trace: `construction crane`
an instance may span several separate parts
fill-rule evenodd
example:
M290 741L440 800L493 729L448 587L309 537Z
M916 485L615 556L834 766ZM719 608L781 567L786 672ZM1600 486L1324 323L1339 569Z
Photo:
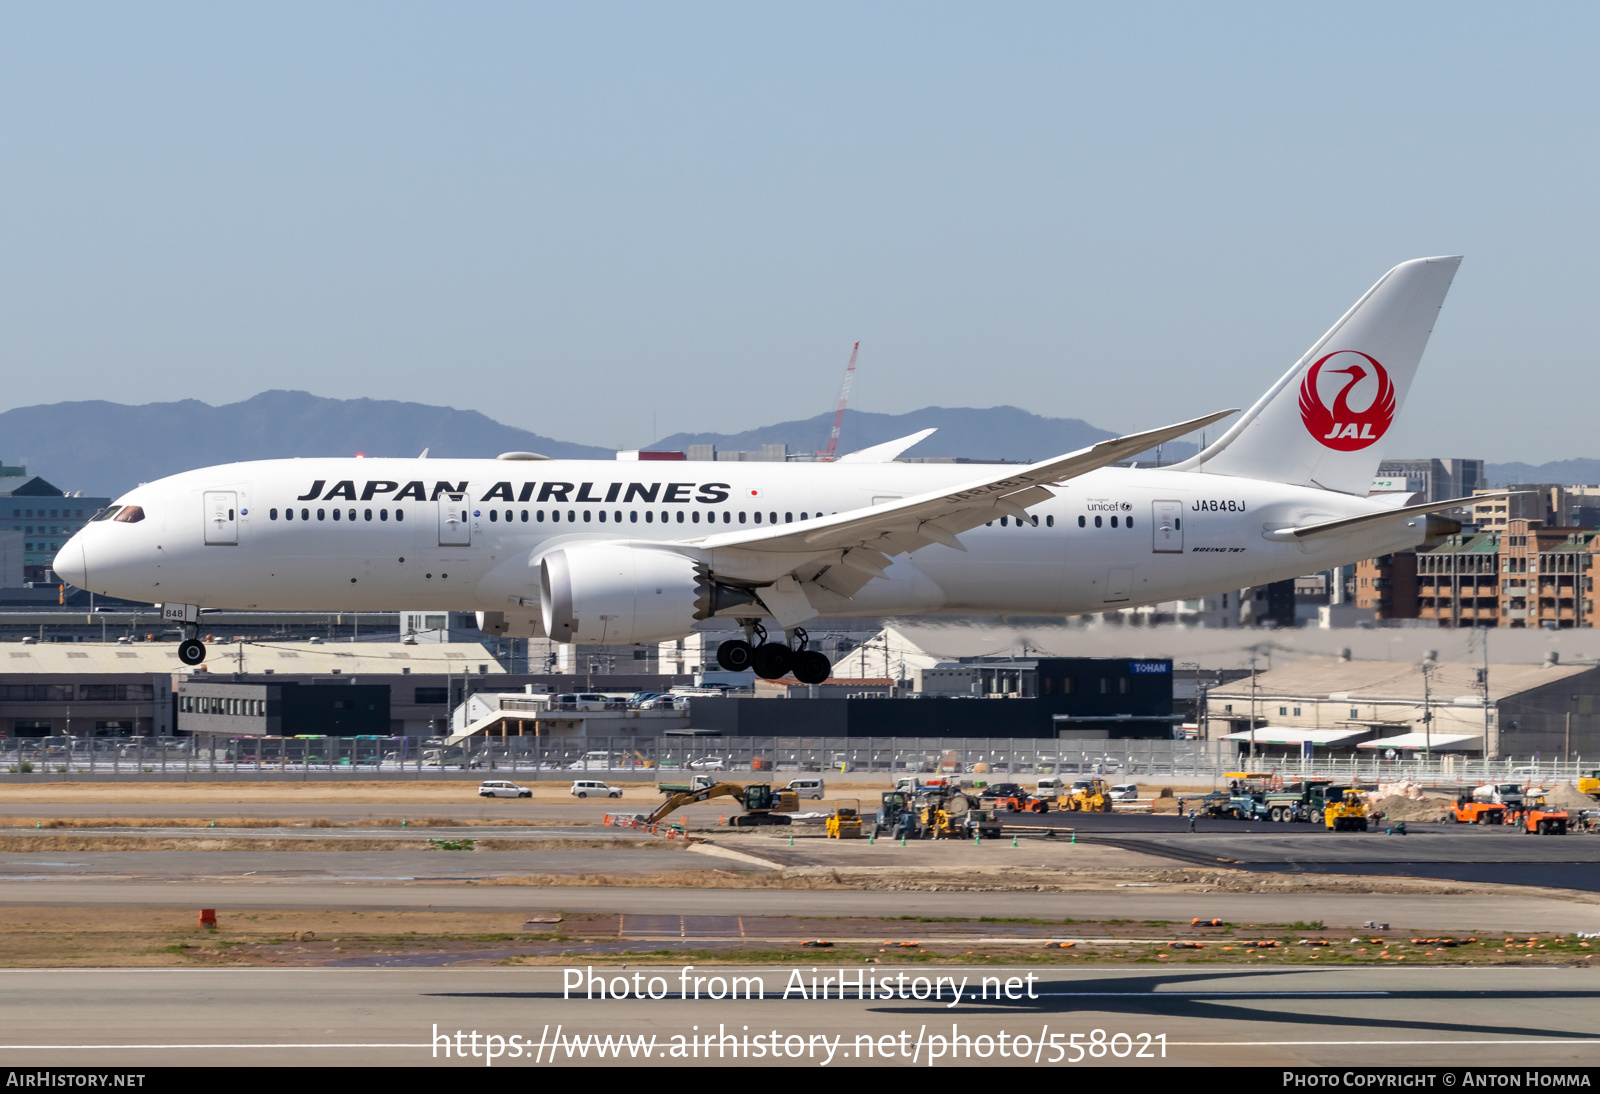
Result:
M825 450L819 454L820 462L832 462L837 458L836 453L844 415L855 374L857 357L860 344L858 340L853 346L835 413L828 441Z

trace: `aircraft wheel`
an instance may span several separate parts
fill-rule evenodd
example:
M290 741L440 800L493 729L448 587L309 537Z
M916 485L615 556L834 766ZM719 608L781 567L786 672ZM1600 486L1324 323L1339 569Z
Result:
M778 679L788 675L793 663L793 655L786 645L768 642L755 648L752 659L752 666L757 676L768 679Z
M205 644L193 638L180 643L178 650L180 661L186 665L197 665L203 662L206 657Z
M812 685L824 683L831 676L831 664L826 656L820 652L807 650L795 653L792 658L794 675L803 684Z
M751 667L754 650L750 644L742 640L731 640L720 643L716 655L719 666L727 672L743 672Z

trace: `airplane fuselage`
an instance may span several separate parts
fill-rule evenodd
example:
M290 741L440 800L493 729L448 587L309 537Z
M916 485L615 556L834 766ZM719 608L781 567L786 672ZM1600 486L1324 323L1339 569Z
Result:
M235 609L380 611L399 608L499 611L514 603L538 603L538 557L554 548L597 541L680 545L693 555L697 538L866 508L968 482L983 469L969 464L667 462L319 458L236 463L185 473L140 486L117 501L118 513L92 523L63 548L57 571L91 591L139 600ZM1056 496L1029 507L1029 521L1003 516L960 534L961 550L938 544L902 555L852 597L824 596L819 617L994 613L1073 614L1194 597L1300 575L1418 544L1421 526L1397 520L1300 543L1272 542L1266 531L1382 511L1377 501L1312 488L1188 471L1107 467L1052 488ZM142 520L118 520L136 506Z

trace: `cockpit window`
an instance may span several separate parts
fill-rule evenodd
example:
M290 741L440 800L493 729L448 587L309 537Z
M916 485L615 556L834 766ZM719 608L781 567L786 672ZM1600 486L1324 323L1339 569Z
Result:
M92 521L103 521L114 517L123 507L114 505L109 507L102 509L91 518Z
M136 506L128 506L123 508L114 518L115 522L136 523L146 518L142 507Z

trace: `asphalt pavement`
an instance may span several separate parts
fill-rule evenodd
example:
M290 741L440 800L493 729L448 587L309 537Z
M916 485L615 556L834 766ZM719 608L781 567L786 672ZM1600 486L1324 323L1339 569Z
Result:
M15 970L3 974L8 997L28 1004L8 1009L0 1059L7 1066L91 1066L128 1070L163 1065L523 1066L554 1063L580 1066L937 1065L1082 1063L1128 1067L1240 1064L1337 1067L1590 1065L1600 1051L1600 984L1589 969L1537 968L1158 969L834 966L799 968L660 965L597 969L606 990L628 998L583 998L588 973L581 967L394 969L375 968ZM856 977L873 997L856 998ZM840 973L852 985L837 999ZM726 998L739 976L741 997Z

